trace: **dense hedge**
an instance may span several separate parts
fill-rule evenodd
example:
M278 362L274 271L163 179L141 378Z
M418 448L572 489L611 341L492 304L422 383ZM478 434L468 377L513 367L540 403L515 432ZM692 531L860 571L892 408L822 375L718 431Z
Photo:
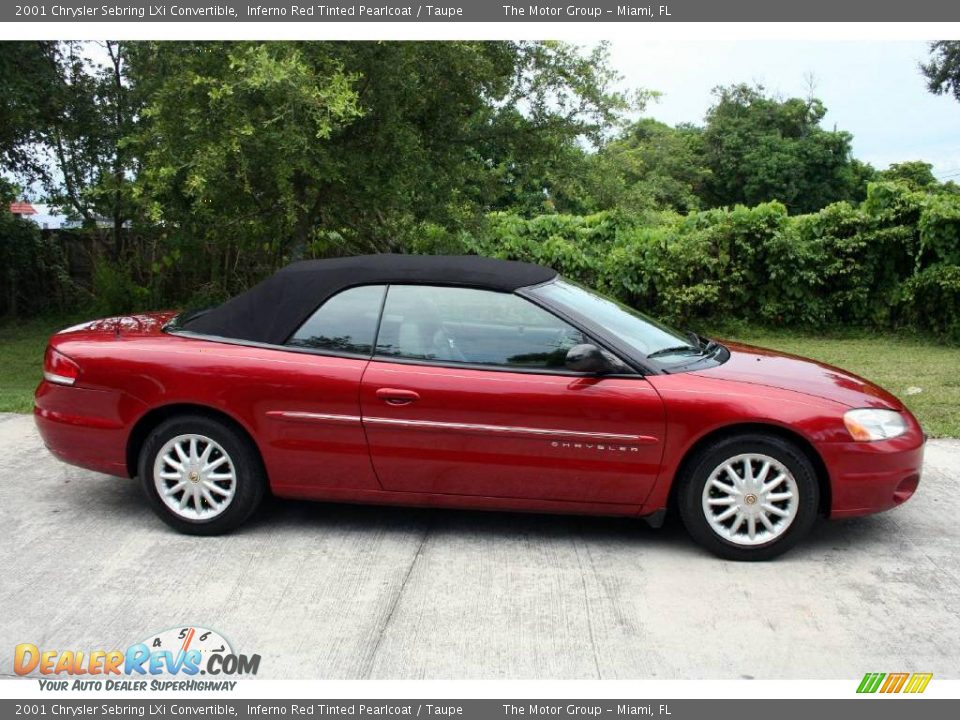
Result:
M639 217L616 212L585 216L548 215L527 219L511 214L494 214L485 230L455 235L428 227L411 243L417 252L468 252L549 264L564 274L605 290L636 307L674 322L743 320L768 324L820 328L842 325L885 329L909 327L960 340L960 195L928 193L890 182L870 185L867 199L858 206L840 202L813 214L790 217L782 203L772 202L749 208L718 209L684 215L663 212Z
M69 274L63 247L42 232L36 224L5 212L0 212L0 317L7 316L25 317L45 313L63 313L75 307L78 295L76 286Z
M668 212L633 214L620 211L581 216L549 214L528 219L512 213L493 213L471 231L452 232L435 226L419 227L401 243L411 253L465 252L540 262L607 292L654 315L688 327L736 321L819 329L839 326L884 329L910 328L960 342L960 194L917 190L897 182L871 184L866 200L858 205L839 202L813 214L790 217L780 202L683 214ZM29 314L73 308L85 297L92 313L109 314L144 308L207 304L214 300L203 286L176 290L166 279L179 277L185 260L176 251L163 256L163 262L147 262L158 251L158 241L144 245L144 259L118 264L96 258L91 287L81 292L69 276L61 248L43 238L35 226L8 215L0 221L0 268L4 268L0 313ZM249 284L270 270L244 266L245 254L238 251L232 271L245 267ZM336 242L318 254L337 252Z

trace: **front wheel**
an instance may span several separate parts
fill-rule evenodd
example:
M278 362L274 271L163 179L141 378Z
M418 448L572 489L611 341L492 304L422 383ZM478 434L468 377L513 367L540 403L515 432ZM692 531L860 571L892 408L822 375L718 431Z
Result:
M793 443L773 435L749 434L721 439L698 452L688 465L688 472L680 481L678 500L681 519L694 540L720 557L735 560L767 560L782 554L808 533L816 518L819 501L819 489L814 468L805 453Z
M139 474L145 492L154 510L164 522L183 533L197 535L215 535L230 531L242 524L256 509L264 495L265 475L259 457L249 440L232 427L215 419L198 415L171 418L158 425L148 437L140 453Z

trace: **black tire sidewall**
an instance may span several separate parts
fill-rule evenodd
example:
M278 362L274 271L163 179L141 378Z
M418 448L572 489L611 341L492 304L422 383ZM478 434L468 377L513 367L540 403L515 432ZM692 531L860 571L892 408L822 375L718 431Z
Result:
M807 534L816 520L819 506L819 487L815 470L805 452L792 442L774 435L750 434L724 438L704 448L692 459L678 492L678 506L683 523L694 540L715 554L725 559L750 561L771 559L785 553ZM798 487L799 503L796 515L790 527L780 536L764 544L753 546L737 545L717 535L707 521L702 506L702 493L712 471L729 458L746 453L760 453L771 456L787 467L793 475Z
M235 429L216 419L198 415L171 418L159 424L148 436L141 449L138 465L138 471L143 490L156 514L168 525L183 533L197 535L215 535L232 531L248 519L260 504L264 493L265 476L259 456L248 439ZM155 484L153 470L156 455L170 439L183 434L196 434L208 437L220 444L231 458L236 476L235 494L229 506L220 514L209 520L190 520L179 516L169 509L160 497Z

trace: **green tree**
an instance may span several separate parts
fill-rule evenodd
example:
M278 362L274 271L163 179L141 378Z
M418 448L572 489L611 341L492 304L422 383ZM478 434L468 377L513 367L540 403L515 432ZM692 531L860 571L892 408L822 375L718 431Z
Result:
M0 176L0 267L0 316L27 316L50 310L63 311L75 297L73 284L67 275L62 248L43 234L37 224L6 211L10 202L20 195L21 189Z
M131 56L131 75L136 92L147 100L136 139L142 163L136 190L150 218L175 232L185 231L202 241L221 245L238 236L255 245L269 245L273 264L314 252L397 249L404 233L426 219L450 225L523 193L555 158L579 138L599 138L628 100L608 90L614 76L603 63L603 47L587 57L561 43L460 42L372 43L227 43L149 43L138 45Z
M325 44L261 43L142 43L130 48L130 78L144 108L132 143L140 161L134 194L145 216L163 231L162 261L167 267L184 255L202 271L192 276L222 286L242 256L246 259L239 280L241 285L269 269L290 247L291 238L298 238L301 253L316 221L329 209L317 192L321 183L338 181L337 170L324 148L332 133L360 113L353 84L356 80L329 52Z
M94 227L102 217L110 219L114 260L123 256L123 226L134 214L130 196L132 175L135 171L134 159L127 145L127 138L132 133L138 109L126 79L126 64L129 44L124 42L84 43L66 40L58 44L53 57L57 75L48 90L47 103L50 109L48 122L40 129L40 141L49 148L55 162L46 179L47 192L51 201L73 211L89 227Z
M932 164L921 161L908 161L900 163L891 164L887 169L877 173L877 180L888 180L904 182L913 189L932 188L939 184L932 170Z
M714 90L716 102L707 113L703 137L705 163L711 172L705 191L705 199L710 206L753 205L772 200L783 202L792 213L813 212L835 201L862 199L872 169L851 157L852 136L848 132L824 130L820 124L827 110L818 99L793 98L781 100L768 96L762 87L741 84Z
M602 148L593 159L591 195L594 199L595 209L610 209L618 207L629 210L656 209L671 209L683 212L700 208L704 187L711 175L703 160L703 145L702 130L691 125L670 126L647 117L631 124L619 137Z
M928 62L920 65L921 71L927 79L929 91L935 94L951 94L960 102L960 41L954 40L942 40L930 43L930 58Z
M95 43L63 42L13 42L0 44L0 72L5 102L0 113L0 152L5 168L30 185L42 187L50 201L69 210L92 228L101 216L114 220L113 240L115 256L121 255L121 226L132 216L128 194L132 160L124 145L124 138L131 132L136 111L132 105L124 75L126 44L117 42Z
M47 100L50 89L56 85L56 42L0 42L0 95L4 99L0 106L0 169L30 181L39 178L46 170L41 144L40 132L50 121L50 106Z

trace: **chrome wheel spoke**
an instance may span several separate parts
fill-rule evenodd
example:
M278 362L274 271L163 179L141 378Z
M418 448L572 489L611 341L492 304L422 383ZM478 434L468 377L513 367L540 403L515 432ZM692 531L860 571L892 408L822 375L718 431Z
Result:
M200 493L205 501L207 502L210 507L216 507L217 503L214 499L210 492L209 488L204 485L199 486Z
M732 517L739 512L739 507L732 507L714 517L718 522L722 522Z
M171 496L179 492L185 488L185 483L181 481L175 485L168 488L163 492L164 496Z
M765 488L765 482L766 478L769 473L772 464L768 461L764 461L758 474L755 479L757 484Z
M734 487L725 484L718 479L714 478L712 481L712 485L723 492L731 496L739 494L739 491Z
M790 513L787 511L770 504L764 504L761 508L769 514L772 514L782 518L790 517Z
M709 526L719 537L735 545L748 546L766 544L781 536L793 523L799 507L799 487L789 468L774 457L760 453L746 453L731 457L721 463L710 473L703 488L702 509Z
M202 467L202 472L208 473L224 464L229 459L225 456L220 456L218 458L208 462Z
M742 487L744 483L743 478L735 472L731 465L724 466L724 470L729 478L733 481L735 487Z
M762 490L765 492L769 492L780 485L787 478L782 474L778 474L774 479L769 482L764 484Z
M744 515L737 509L736 516L732 524L729 529L730 534L735 534L744 521Z
M224 497L232 496L232 492L225 489L213 482L208 481L204 481L204 486L207 490L215 492Z

